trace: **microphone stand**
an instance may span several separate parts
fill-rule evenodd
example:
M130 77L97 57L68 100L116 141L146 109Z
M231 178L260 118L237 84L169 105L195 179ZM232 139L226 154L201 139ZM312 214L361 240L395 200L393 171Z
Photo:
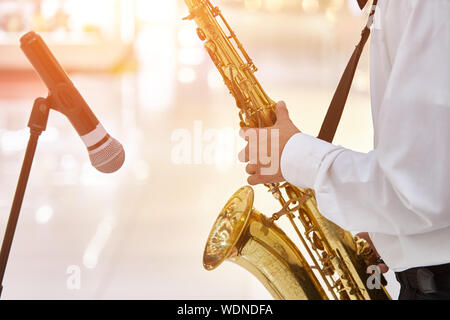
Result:
M50 109L48 99L42 98L35 99L28 126L30 129L30 136L16 190L7 226L2 244L0 255L0 298L3 290L3 280L17 224L23 200L29 177L39 138L42 132L46 131Z

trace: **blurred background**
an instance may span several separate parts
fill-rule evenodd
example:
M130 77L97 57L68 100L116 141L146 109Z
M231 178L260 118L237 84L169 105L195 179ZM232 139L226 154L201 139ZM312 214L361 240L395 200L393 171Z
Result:
M213 222L230 196L247 181L243 165L237 162L237 154L242 146L238 133L238 117L234 102L197 37L195 22L180 20L189 14L182 0L0 0L0 236L4 233L28 138L27 122L34 99L47 94L46 89L19 48L19 37L31 30L39 32L108 131L123 143L127 157L124 167L114 175L103 175L92 169L84 146L67 119L53 110L47 130L40 141L24 202L5 278L3 299L271 299L262 285L245 270L229 262L212 272L204 271L202 265L203 249ZM259 69L257 76L272 99L286 101L292 117L302 131L312 135L317 135L335 88L365 24L367 13L360 11L355 0L215 0ZM357 73L353 89L335 143L365 153L373 148L370 105L369 56L366 49ZM255 207L269 215L279 210L264 188L258 186ZM398 294L398 286L390 272L388 290L395 298ZM178 152L183 142L190 141L182 155Z

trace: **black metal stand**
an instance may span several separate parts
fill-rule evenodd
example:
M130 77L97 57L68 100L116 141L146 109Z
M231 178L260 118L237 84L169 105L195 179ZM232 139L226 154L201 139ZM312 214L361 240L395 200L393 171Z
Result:
M37 146L38 140L42 132L46 130L50 108L47 99L41 98L37 98L34 103L28 126L30 129L30 137L27 148L13 202L7 226L2 244L0 255L0 298L3 290L3 280L16 228L22 204L30 173L35 153Z

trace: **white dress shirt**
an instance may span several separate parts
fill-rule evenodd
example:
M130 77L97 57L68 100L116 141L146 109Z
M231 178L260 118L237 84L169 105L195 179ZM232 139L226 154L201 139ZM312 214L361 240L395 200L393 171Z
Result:
M374 151L364 154L327 143L302 133L292 137L283 151L281 165L283 175L290 183L303 188L311 188L316 191L319 208L323 215L345 229L353 231L368 231L378 251L387 264L396 272L415 267L450 263L450 78L450 52L449 48L450 30L450 0L380 0L372 29L371 48L371 86L374 133Z

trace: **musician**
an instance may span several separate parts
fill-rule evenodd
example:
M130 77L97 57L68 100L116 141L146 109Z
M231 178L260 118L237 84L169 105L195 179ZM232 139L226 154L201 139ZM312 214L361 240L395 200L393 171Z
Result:
M450 30L450 0L423 1L419 0L379 0L371 41L371 86L374 135L374 150L368 153L360 153L325 142L300 131L290 118L285 103L281 102L277 105L278 122L272 128L242 130L243 137L249 137L249 130L256 130L260 138L256 141L250 139L247 147L240 155L241 161L248 162L249 183L253 185L286 181L301 188L310 188L316 191L319 208L324 216L347 230L367 230L375 247L387 265L394 271L401 285L400 299L450 299L450 65L449 52ZM280 163L279 170L274 174L261 173L261 169L266 167L258 156L248 151L259 146L269 150L278 143L278 151L276 156Z

